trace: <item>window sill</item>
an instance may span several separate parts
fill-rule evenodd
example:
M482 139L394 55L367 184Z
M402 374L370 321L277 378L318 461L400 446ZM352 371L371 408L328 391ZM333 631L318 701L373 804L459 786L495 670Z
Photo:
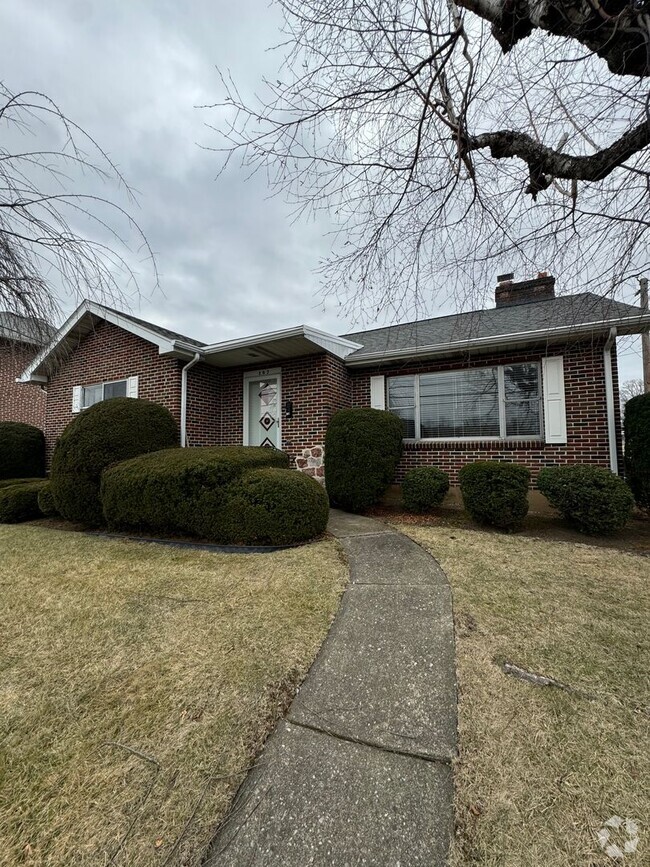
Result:
M532 448L542 448L546 446L545 441L541 438L517 439L495 439L459 439L441 440L435 439L403 440L405 450L447 449L452 450L474 450L478 449L489 450L518 450Z

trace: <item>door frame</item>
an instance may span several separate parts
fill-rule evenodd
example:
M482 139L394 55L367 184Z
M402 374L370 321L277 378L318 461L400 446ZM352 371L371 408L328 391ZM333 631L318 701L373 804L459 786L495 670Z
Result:
M249 388L250 382L267 377L277 379L278 389L278 417L277 421L279 436L279 444L278 449L282 450L282 393L281 368L262 368L244 373L243 378L243 437L242 441L244 446L249 446Z

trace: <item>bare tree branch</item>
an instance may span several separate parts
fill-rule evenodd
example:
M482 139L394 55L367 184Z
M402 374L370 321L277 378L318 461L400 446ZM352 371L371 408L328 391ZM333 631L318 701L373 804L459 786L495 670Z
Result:
M116 165L92 137L67 117L48 96L35 92L12 93L0 82L0 308L34 320L52 321L58 314L61 297L67 294L77 301L85 297L116 303L139 290L138 278L128 241L132 235L152 269L157 284L157 273L153 254L139 225L124 207L102 195L102 187L111 182L131 204L136 200ZM30 138L39 142L55 140L57 147L25 148L25 140Z

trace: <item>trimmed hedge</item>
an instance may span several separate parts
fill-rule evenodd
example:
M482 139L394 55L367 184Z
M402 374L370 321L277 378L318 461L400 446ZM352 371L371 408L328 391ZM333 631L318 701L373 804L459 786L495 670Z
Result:
M307 541L322 534L327 526L329 511L329 500L323 486L303 473L287 469L265 468L247 472L229 490L225 508L221 512L218 525L214 527L214 535L228 542L237 544L288 545Z
M514 530L520 528L528 512L528 489L530 478L530 471L523 466L511 463L494 461L481 461L466 465L460 470L459 481L465 509L477 522L494 526L506 530Z
M43 431L31 425L13 422L1 422L0 427L0 479L7 479L44 477L45 473L45 447Z
M440 469L433 467L418 467L410 470L405 475L402 485L402 498L404 506L408 511L419 513L428 511L440 505L449 489L449 476Z
M624 527L634 506L634 498L630 489L624 481L607 469L586 465L572 465L542 469L539 474L537 483L540 490L554 507L568 520L584 532L595 535L615 533Z
M190 534L221 542L229 541L226 532L220 529L223 521L231 519L225 513L229 488L247 471L267 467L286 469L289 465L288 455L275 449L248 447L215 447L174 449L155 452L116 464L103 473L101 484L101 496L106 522L113 529L145 531L163 534Z
M332 418L328 426L325 439L325 478L327 490L332 503L347 511L358 512L376 503L392 481L401 455L403 433L401 420L390 412L367 408L340 409Z
M625 405L624 424L626 475L636 501L641 508L650 509L650 392L630 399Z
M38 494L47 481L41 480L34 482L22 483L0 489L0 523L18 523L33 520L42 516L38 503Z
M38 493L38 505L41 512L45 517L53 517L59 514L55 504L51 484L48 479L41 487Z
M102 470L116 462L176 445L178 436L176 424L170 412L162 406L152 402L133 398L113 398L98 403L83 411L65 428L55 448L50 477L53 495L57 510L65 519L90 525L99 525L104 521L100 498L100 482Z

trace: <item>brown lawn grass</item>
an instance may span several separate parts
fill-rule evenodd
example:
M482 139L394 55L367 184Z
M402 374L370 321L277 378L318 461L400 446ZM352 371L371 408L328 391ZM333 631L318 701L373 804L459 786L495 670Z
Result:
M0 865L125 865L139 867L199 864L209 838L264 738L309 667L336 610L347 572L336 542L322 541L307 547L261 555L231 555L182 550L95 538L28 525L0 527Z
M454 595L460 700L459 707L460 758L456 766L457 833L453 864L529 867L575 865L598 867L617 863L603 853L595 833L613 815L637 820L641 831L638 851L624 860L629 865L650 864L650 558L582 544L540 540L451 527L400 526L402 530L433 553L448 574ZM527 670L551 676L579 691L575 694L550 687L537 687L504 674L498 664L506 659Z

